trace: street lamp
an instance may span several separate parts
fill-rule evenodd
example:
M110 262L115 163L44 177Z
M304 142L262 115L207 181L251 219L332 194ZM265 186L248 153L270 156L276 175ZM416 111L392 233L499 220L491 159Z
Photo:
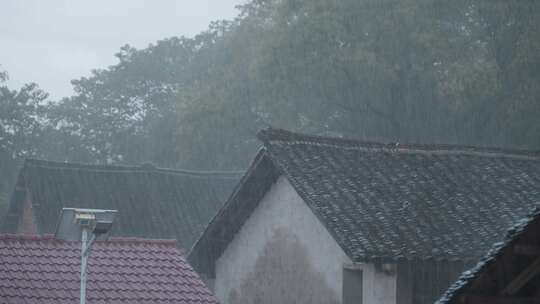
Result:
M60 218L56 228L55 237L57 239L68 241L81 241L81 261L80 284L80 304L85 304L86 296L87 262L91 251L92 245L96 239L101 240L105 240L108 238L117 210L111 210L89 209L67 208L63 208L61 212Z

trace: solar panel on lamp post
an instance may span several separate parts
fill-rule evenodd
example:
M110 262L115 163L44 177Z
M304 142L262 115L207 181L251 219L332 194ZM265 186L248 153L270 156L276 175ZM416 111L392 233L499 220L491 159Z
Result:
M80 284L80 304L85 304L86 298L86 289L87 267L88 258L91 251L92 245L96 239L101 240L106 240L109 236L112 225L117 212L116 210L87 209L69 208L63 208L56 229L55 238L66 241L81 241L81 261Z

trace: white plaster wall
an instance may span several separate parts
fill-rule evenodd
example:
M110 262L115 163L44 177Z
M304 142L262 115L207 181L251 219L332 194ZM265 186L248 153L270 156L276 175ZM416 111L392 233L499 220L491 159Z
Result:
M281 176L268 192L220 257L216 262L216 275L214 292L221 303L227 304L229 292L233 289L240 289L242 282L253 269L267 242L271 239L275 230L284 228L294 233L308 250L308 258L317 271L323 274L327 285L334 291L340 302L342 298L342 289L343 269L344 265L351 265L352 262L335 241L326 229L300 197L286 178ZM396 286L396 277L395 272L390 275L377 271L373 264L356 264L363 272L363 304L395 304Z
M372 264L360 264L359 267L362 271L363 275L363 292L362 296L363 300L363 304L396 304L397 286L397 268L393 265L385 265L377 268ZM380 267L383 267L385 271L381 271Z
M221 256L216 262L216 270L215 293L221 303L226 303L229 292L232 288L239 289L242 281L254 267L256 261L266 244L273 235L275 229L285 228L289 231L294 232L309 252L309 258L318 271L324 274L327 285L333 289L341 300L342 276L342 267L344 263L351 263L349 259L308 207L302 200L285 177L280 177L262 200Z

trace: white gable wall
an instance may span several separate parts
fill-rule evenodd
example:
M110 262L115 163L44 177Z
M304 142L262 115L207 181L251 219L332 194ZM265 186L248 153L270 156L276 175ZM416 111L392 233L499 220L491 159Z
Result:
M246 297L253 300L253 290L262 291L263 297L272 297L273 300L262 302L271 303L293 299L297 303L332 302L341 303L343 266L350 265L351 261L283 175L275 183L216 262L216 276L214 292L222 304L234 304L237 294L244 294L239 298L246 302ZM363 304L395 304L396 286L396 273L389 275L377 271L373 265L359 265L363 270ZM274 290L277 288L283 291L267 296L265 289ZM273 275L277 277L280 282L264 277ZM277 275L272 274L275 269Z

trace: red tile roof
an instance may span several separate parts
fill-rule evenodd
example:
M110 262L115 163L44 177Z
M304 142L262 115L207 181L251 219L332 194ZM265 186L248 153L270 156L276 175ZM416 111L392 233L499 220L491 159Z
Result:
M87 304L144 303L153 304L162 303L217 303L214 297L184 258L174 241L164 240L147 240L127 238L113 238L106 242L96 242L93 246L88 268ZM52 236L28 236L5 234L0 234L0 304L19 303L78 303L79 295L80 243L55 240Z

